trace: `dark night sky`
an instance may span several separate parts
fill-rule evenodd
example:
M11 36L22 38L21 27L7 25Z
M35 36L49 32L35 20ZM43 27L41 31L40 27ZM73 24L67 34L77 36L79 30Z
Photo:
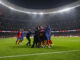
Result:
M34 9L48 9L57 7L65 5L76 1L78 0L7 0L10 2L17 5L25 8Z

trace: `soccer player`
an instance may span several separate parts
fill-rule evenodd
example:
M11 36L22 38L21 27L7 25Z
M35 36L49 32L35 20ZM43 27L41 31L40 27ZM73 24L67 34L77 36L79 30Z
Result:
M39 26L39 29L40 39L43 44L42 46L44 49L45 45L45 31L43 27L41 26Z
M49 44L51 44L52 47L53 45L51 38L51 30L50 26L46 25L45 26L45 33L48 46L48 48L50 48Z
M36 47L40 48L40 44L41 44L39 37L39 27L36 27L36 29L34 35L34 39L33 43L32 48L36 45Z
M17 34L17 37L16 44L22 43L24 36L23 28L22 30L21 28Z
M31 29L29 29L26 35L26 37L28 41L27 45L30 46L31 45L31 41L30 37L32 33Z

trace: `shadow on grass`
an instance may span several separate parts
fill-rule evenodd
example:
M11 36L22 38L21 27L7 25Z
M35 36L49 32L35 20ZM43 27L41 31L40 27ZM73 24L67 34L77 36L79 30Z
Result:
M9 46L12 48L31 48L31 46L23 45L17 45L13 46Z
M66 50L70 48L63 46L54 46L50 48L44 47L46 48L42 48L42 49L47 49L58 50ZM10 48L31 48L31 46L23 45L17 45L13 46L10 46ZM37 48L36 46L34 49ZM33 49L33 48L32 47L32 49ZM39 48L38 47L38 49L39 49ZM41 48L40 48L40 49L41 49Z

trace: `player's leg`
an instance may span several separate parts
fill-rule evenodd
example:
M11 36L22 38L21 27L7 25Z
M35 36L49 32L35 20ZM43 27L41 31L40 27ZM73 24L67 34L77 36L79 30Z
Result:
M26 38L29 42L29 38L27 37ZM25 44L28 45L28 43Z
M35 43L36 39L35 35L34 38L33 44L31 48L34 48Z
M35 44L35 42L34 40L32 47L30 48L34 48Z
M52 40L49 40L50 44L53 44Z
M48 48L49 46L48 35L47 33L46 35L46 41Z
M27 45L31 45L31 41L30 37L27 37L28 42Z
M18 42L18 38L16 41L16 46Z
M49 43L50 45L49 41L49 37L47 33L46 36L46 37L48 48L50 48Z
M52 47L53 45L53 43L51 39L51 36L49 36L49 42L51 45Z
M49 40L47 40L48 48L50 48L49 44Z
M40 47L44 47L43 44L44 44L44 40L42 36L40 38Z
M23 41L23 37L21 37L18 44L20 44L21 42L21 45Z
M37 47L40 48L41 46L41 42L40 37L37 37Z
M41 46L41 40L39 40L39 43L38 48L42 47Z
M45 46L48 46L47 43L48 45L47 40L46 34L44 38Z
M36 47L38 47L38 44L37 40L35 41Z
M18 46L20 44L21 40L21 38L18 42Z
M22 44L23 40L24 39L20 39L18 44Z
M17 45L20 39L18 38L17 37L16 44Z
M45 46L45 40L42 41L43 49Z
M21 39L20 42L21 44L23 41L23 39Z
M46 39L44 35L43 40L43 46L44 48L46 43L45 42Z
M28 41L29 47L31 45L31 41L30 37L28 38L29 42Z

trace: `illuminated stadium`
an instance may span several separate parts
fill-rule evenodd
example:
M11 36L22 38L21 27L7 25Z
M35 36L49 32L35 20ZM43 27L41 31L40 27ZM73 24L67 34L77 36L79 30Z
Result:
M40 60L41 57L41 60L59 60L69 60L67 59L74 60L80 60L80 28L80 0L0 0L0 60L27 60L25 59L32 60ZM36 42L41 45L38 46L40 47L36 47L32 48L33 44L34 46L35 39L35 35L36 35L35 31L37 26L38 26L38 31L40 35L41 33L42 33L40 29L40 25L44 31L44 35L46 36L46 29L47 24L49 28L50 26L50 30L51 34L50 36L53 43L53 47L51 43L51 48L50 45L48 47L48 41L50 43L47 39L47 37L45 37L44 41L40 42L40 36L39 34L39 41ZM24 33L24 39L21 39L24 41L20 41L21 43L17 45L16 42L17 42L19 37L17 37L19 33L19 32ZM26 39L29 37L26 37L29 31L30 32L31 32L31 34L29 38L32 39L28 42L32 44L29 47L27 44L29 39ZM30 31L28 30L30 29L33 31ZM35 42L35 46L37 46L36 44ZM21 29L22 31L19 30ZM46 39L47 41L45 41Z

